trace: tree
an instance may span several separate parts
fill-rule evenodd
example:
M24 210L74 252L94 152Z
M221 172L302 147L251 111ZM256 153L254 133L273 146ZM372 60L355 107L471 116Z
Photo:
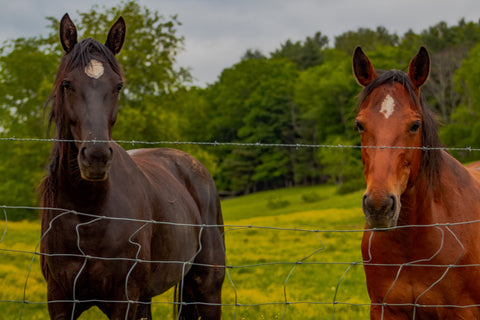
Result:
M363 174L363 168L359 149L347 148L323 148L318 151L321 164L322 164L325 174L330 178L328 179L336 185L340 194L343 194L359 190L365 186ZM338 145L348 145L353 146L359 144L358 139L348 140L343 136L332 136L327 139L326 143L333 146Z
M44 41L39 38L20 38L10 42L0 49L0 137L45 137L46 130L43 124L44 105L50 93L50 88L54 78L54 69L59 56L44 52ZM49 144L40 142L6 141L1 143L0 164L0 174L2 178L0 185L0 203L5 205L26 206L36 205L35 196L36 187L43 174L43 169L47 166ZM37 214L30 210L16 210L8 219L37 219Z
M267 75L268 64L267 59L248 59L240 62L229 68L222 71L218 81L208 88L205 95L209 104L209 116L208 131L211 133L209 137L211 141L230 142L239 140L238 131L243 125L243 120L248 112L246 105L247 100L259 84Z
M288 40L277 50L271 54L272 58L286 58L296 63L297 66L301 71L322 63L324 59L323 50L328 46L328 37L321 34L321 32L317 32L313 37L307 37L305 41L298 41L294 43L290 40Z
M303 120L313 123L313 125L307 125L302 127L314 127L316 131L311 133L310 143L322 143L330 134L343 134L348 133L351 126L351 118L349 115L354 104L353 99L359 88L353 77L351 69L351 57L343 52L336 50L330 50L327 54L327 58L324 64L315 67L303 72L300 76L295 88L295 100L298 106Z
M266 57L262 52L257 49L256 50L248 49L243 56L242 55L241 61L245 60L256 59L266 59Z
M231 68L224 70L217 83L207 89L211 111L210 132L214 141L260 143L291 143L295 140L294 128L294 119L295 110L292 99L294 82L298 71L294 64L285 59L248 59L238 63ZM219 172L216 178L219 189L235 193L245 193L292 183L292 176L290 152L282 148L273 152L269 149L250 148L233 150L219 148L215 150L219 163ZM281 163L277 162L278 154L282 154Z
M451 115L451 121L449 125L441 129L441 135L442 139L446 145L457 147L465 147L480 148L480 141L477 139L480 134L480 94L478 89L480 76L480 66L478 62L480 59L480 45L476 45L470 52L469 58L463 61L462 65L455 73L454 80L456 90L462 98L461 103ZM470 161L478 158L478 154L473 153L466 151L457 151L453 153L460 159L464 161Z
M467 22L463 19L456 25L449 27L446 22L441 22L423 31L420 36L421 41L426 45L430 52L432 61L430 78L423 91L429 96L429 101L433 108L437 110L441 116L441 120L445 123L449 123L451 114L454 112L462 97L456 91L454 87L454 74L461 64L463 59L467 57L470 50L480 39L480 27L479 23Z
M348 54L352 54L352 53L356 46L360 45L366 51L375 51L378 46L395 46L399 43L399 38L397 34L393 33L394 34L389 33L387 29L383 26L379 26L376 30L372 30L368 28L360 28L356 31L350 31L346 32L339 36L335 37L335 43L334 48L343 51Z
M333 49L325 52L326 58L324 64L312 68L301 73L295 87L295 102L298 107L299 115L299 128L300 141L305 144L327 144L334 138L338 141L338 136L343 136L346 142L352 139L353 125L352 113L355 103L353 99L360 88L355 82L351 69L351 57L343 52ZM330 149L322 150L306 150L298 164L297 172L299 173L296 179L307 181L311 179L318 181L324 181L335 174L334 169L329 163L336 162L335 158L340 153L349 153L344 150L338 150L337 154ZM335 179L340 185L344 179Z
M298 72L295 65L286 59L270 59L269 64L269 75L259 85L251 95L246 104L249 112L244 119L244 125L239 131L239 136L246 142L253 143L257 142L275 144L294 144L296 140L296 112L293 100L293 90ZM274 187L294 185L295 148L277 148L279 149L258 150L258 163L252 176L252 181L257 184L257 189L270 189Z

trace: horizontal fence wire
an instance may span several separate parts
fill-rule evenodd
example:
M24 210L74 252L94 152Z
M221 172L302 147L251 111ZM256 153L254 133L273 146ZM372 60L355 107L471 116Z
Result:
M0 209L4 211L5 225L0 241L2 243L7 233L8 223L6 209L22 209L38 211L45 210L50 210L60 212L50 223L50 226L46 232L48 232L55 220L64 215L69 214L93 218L97 221L104 220L132 222L137 222L141 223L188 227L211 228L223 227L227 229L224 233L248 229L285 231L292 232L317 234L336 233L361 233L371 231L387 231L411 228L428 228L449 227L470 224L480 224L480 219L468 221L451 223L420 224L408 225L401 225L384 228L338 229L317 229L299 228L279 227L255 225L240 225L232 224L212 225L185 223L177 223L165 221L150 220L130 218L112 217L80 212L73 210L66 210L61 208L41 207L0 205ZM26 251L0 248L0 251L15 252L47 256L59 256L86 257L101 260L135 261L140 262L163 263L173 263L197 265L204 266L219 267L215 265L200 264L193 262L175 261L145 260L137 258L118 258L98 257L80 254L52 254L42 253L35 251ZM343 264L347 265L354 264L384 266L401 266L405 264L387 264L371 263L367 261L353 262L314 262L292 261L290 262L280 262L262 263L236 266L227 264L225 268L230 269L270 265L281 264L291 264L295 265L302 264ZM466 264L462 265L456 264L415 264L415 266L442 267L480 267L480 264Z
M219 147L223 146L232 147L268 148L295 148L299 149L304 148L316 148L339 149L402 149L413 150L417 149L422 150L435 150L458 151L479 152L480 148L475 148L470 146L462 147L432 147L426 146L418 147L396 146L371 146L351 145L335 144L337 145L327 144L312 144L294 143L290 144L286 143L270 143L256 142L252 143L240 142L197 141L152 141L130 140L84 140L66 139L44 138L27 138L5 137L0 137L0 142L10 142L14 141L21 142L61 142L84 143L108 143L113 142L121 144L128 144L133 146L138 145L156 146L163 145L194 145Z
M480 304L460 305L427 305L418 303L418 299L436 284L443 280L449 270L455 268L480 267L480 264L457 264L461 256L452 264L428 264L440 251L444 245L445 233L450 233L463 249L462 244L450 227L468 224L479 224L480 220L449 223L438 223L430 225L415 225L397 226L380 229L327 229L291 228L255 225L237 225L233 224L215 225L183 224L161 221L113 217L109 217L59 208L52 208L6 205L0 205L4 215L5 228L0 238L0 244L4 242L8 229L8 217L7 210L30 210L34 211L49 210L58 212L57 216L53 219L45 233L41 235L41 240L49 231L56 218L65 215L76 215L93 219L85 224L105 220L141 223L142 225L134 234L138 232L147 225L156 224L198 228L202 230L206 228L225 227L225 235L241 230L276 231L312 234L319 238L319 248L297 260L291 261L273 261L245 264L234 264L228 263L228 254L226 266L221 267L226 269L226 278L235 294L235 303L222 303L221 307L234 307L233 319L237 317L237 308L247 307L278 306L284 306L282 318L286 316L288 306L303 305L311 305L330 306L332 310L332 319L334 319L336 306L366 307L375 306L386 306L386 303L374 303L341 301L337 300L337 293L345 277L354 266L383 266L400 268L396 278L390 289L394 286L402 269L409 266L421 267L440 268L446 269L436 282L422 293L414 303L387 303L391 306L421 308L480 308ZM368 231L383 231L403 228L437 228L442 233L442 239L437 252L425 259L399 264L382 264L370 262L372 256L369 249L370 259L359 261L308 261L309 258L325 248L322 238L328 234L338 233L343 234L352 233L356 234ZM291 268L283 283L284 299L277 301L253 303L242 303L238 302L236 285L229 272L234 270L249 268L265 267L266 266L286 266ZM288 283L297 267L304 265L338 265L346 268L343 274L338 280L333 297L330 301L291 301L287 296ZM56 301L35 301L27 299L27 285L35 258L41 256L65 256L86 259L79 273L84 269L87 259L109 261L129 261L134 263L128 274L130 274L137 263L166 263L183 265L184 270L187 265L199 265L205 267L220 268L216 265L201 264L194 262L195 256L187 261L164 261L146 260L135 257L109 257L93 256L84 254L80 246L80 236L78 232L79 224L77 228L78 242L77 246L80 253L76 254L51 254L39 252L39 241L34 250L21 250L9 248L0 248L0 252L20 254L26 254L32 257L29 270L27 272L24 289L24 300L0 300L7 303L18 303L24 305L47 305L53 303L102 303L139 304L148 303L129 300L102 300L98 299L80 300L76 299ZM115 140L116 143L132 145L158 146L165 145L193 145L218 147L275 148L297 148L364 149L370 148L383 149L414 149L479 152L480 148L464 147L427 147L374 146L313 144L295 144L224 142L172 141L153 141ZM0 137L0 142L41 142L108 143L113 141L95 140L70 140L31 138ZM193 304L216 305L207 303L193 302L174 302L154 301L147 304L158 305L166 304L185 306ZM128 275L124 285L127 291Z

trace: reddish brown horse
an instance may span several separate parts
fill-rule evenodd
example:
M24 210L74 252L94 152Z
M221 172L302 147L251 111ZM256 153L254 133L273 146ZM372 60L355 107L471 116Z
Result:
M76 319L84 310L96 305L111 319L151 319L150 300L178 283L180 318L197 319L221 319L221 287L223 282L225 258L222 215L215 185L207 170L194 158L178 150L166 149L143 149L127 152L111 140L112 128L116 118L118 98L123 82L122 72L115 56L121 49L125 35L125 23L121 17L112 27L104 45L92 39L87 39L77 43L76 27L66 14L61 21L60 30L61 43L66 53L60 64L52 97L51 119L55 122L57 142L53 145L49 173L42 185L42 237L41 242L42 268L48 287L49 312L52 319Z
M480 208L480 167L478 163L465 167L442 149L438 137L436 120L425 104L420 91L421 86L426 82L430 71L430 59L427 50L423 46L410 62L408 74L394 70L377 74L369 59L359 47L355 50L353 61L354 73L359 84L365 87L360 95L356 125L361 135L362 155L366 185L366 191L363 197L363 209L367 223L362 243L362 249L368 291L371 299L371 319L480 319Z

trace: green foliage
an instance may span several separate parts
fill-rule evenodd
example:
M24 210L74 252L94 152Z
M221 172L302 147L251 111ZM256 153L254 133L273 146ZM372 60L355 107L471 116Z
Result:
M477 44L469 53L468 59L463 60L461 67L457 70L455 75L456 89L461 95L465 97L463 100L469 109L476 113L480 113L480 93L478 89L478 81L480 78L480 66L478 62L480 59L480 44Z
M209 132L211 132L211 139L215 141L234 141L238 139L238 132L243 125L243 120L249 111L245 103L249 97L268 74L268 64L267 59L248 59L240 62L231 67L223 70L217 82L206 90L206 95L210 110Z
M212 107L211 131L213 141L234 141L252 143L293 143L295 139L295 113L293 101L293 87L298 72L294 64L285 59L251 59L242 61L230 69L224 70L218 82L208 90L209 101ZM273 152L268 149L257 148L245 150L218 150L217 156L220 161L220 172L217 178L217 183L220 189L235 192L249 192L262 189L288 185L293 180L291 170L295 159L292 159L292 150L279 148Z
M420 36L425 45L429 47L433 51L439 51L443 49L447 49L452 47L456 48L460 47L469 48L478 43L480 39L480 26L478 22L466 22L465 19L460 19L457 25L449 26L446 22L442 21L422 32L421 32Z
M352 115L351 113L355 95L360 90L352 76L351 65L351 57L337 50L330 50L326 52L327 59L324 64L311 68L300 75L295 87L295 101L302 119L308 123L301 128L307 131L301 133L301 136L310 137L309 143L324 142L330 135L343 134L349 134L352 130ZM310 132L313 128L316 132Z
M320 163L324 166L324 171L328 173L330 179L338 188L338 193L343 194L359 190L364 188L363 168L359 150L350 148L346 149L340 148L330 148L326 149L320 149L319 152ZM343 144L352 146L356 144L348 142L340 136L330 138L332 139L326 142L333 146Z
M323 199L314 191L311 192L302 194L301 198L303 199L301 200L307 203L312 203L317 202Z
M272 58L287 58L296 63L297 66L301 71L320 64L324 62L324 50L328 44L328 37L321 34L321 32L317 32L313 37L307 37L304 42L297 41L294 44L290 39L280 46L282 47L271 54Z
M238 132L240 138L247 142L253 143L258 142L277 144L289 144L295 141L294 123L293 96L293 87L296 77L297 71L293 64L285 60L278 60L274 59L269 61L269 76L262 81L246 102L248 112L243 121L244 125ZM258 149L257 156L259 163L256 167L251 178L253 182L276 186L283 186L292 180L291 171L294 161L294 152L288 148L279 148L273 152L268 149Z
M47 53L43 50L44 43L41 39L33 38L21 38L8 43L0 49L0 137L44 137L46 130L43 124L44 114L44 106L50 93L50 84L54 78L54 69L58 56ZM6 141L1 143L0 164L0 175L2 179L0 185L0 203L5 204L23 206L32 206L37 204L35 193L36 187L42 176L43 169L47 163L49 145L45 143L29 142ZM22 210L12 219L35 219L39 216L26 210Z
M335 37L335 48L339 50L343 51L348 54L352 53L356 46L362 46L363 50L370 51L376 50L378 46L395 46L399 43L399 38L397 34L391 34L384 26L378 26L375 31L368 28L360 28L356 31L350 31L346 32L339 36Z
M480 148L480 142L478 139L480 132L480 123L479 114L470 108L464 105L458 107L451 117L451 122L448 127L443 127L441 131L441 137L445 145L450 146L458 146L476 148ZM460 160L463 161L470 161L478 159L478 154L473 153L466 150L460 150L451 152Z
M289 207L290 203L289 201L282 198L280 198L274 195L275 196L271 196L268 198L267 207L269 209L277 209Z
M478 139L480 132L480 94L478 88L478 82L480 78L480 66L478 62L480 61L480 45L477 45L470 51L469 58L463 61L461 66L456 72L454 80L456 85L457 90L462 96L462 103L455 109L450 118L450 124L441 130L441 136L445 144L465 147L480 148L480 143ZM478 154L461 150L453 152L461 161L470 161L478 159Z

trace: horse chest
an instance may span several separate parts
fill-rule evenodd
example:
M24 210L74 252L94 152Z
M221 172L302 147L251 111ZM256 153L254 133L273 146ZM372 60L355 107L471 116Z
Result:
M463 252L468 250L468 243L464 241L461 246L461 238L455 237L448 230L460 236L453 226L449 228L429 228L430 233L423 228L418 234L414 230L410 230L410 234L406 233L402 234L393 232L381 233L366 233L362 245L362 250L365 262L365 271L368 290L372 303L381 304L387 303L389 311L413 315L413 304L430 306L443 305L474 305L478 303L480 296L475 288L478 288L479 282L474 274L478 274L480 268L466 268L453 266L471 263L471 256ZM426 318L446 318L440 315L448 308L440 308L425 307L416 309L415 313L419 319ZM392 241L391 236L395 236L396 241ZM467 307L466 311L473 312Z

